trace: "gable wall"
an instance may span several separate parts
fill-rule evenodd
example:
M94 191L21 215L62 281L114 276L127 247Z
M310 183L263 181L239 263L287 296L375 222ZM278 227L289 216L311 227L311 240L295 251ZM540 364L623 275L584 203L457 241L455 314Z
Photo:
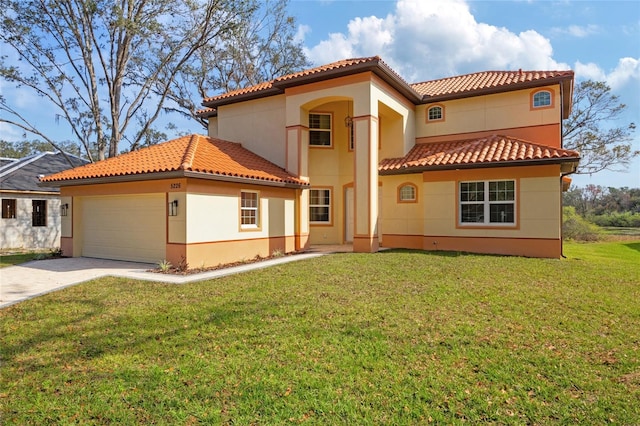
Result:
M556 147L561 147L561 127L561 103L559 85L537 88L440 102L436 104L444 106L444 120L427 122L427 109L434 104L421 105L416 109L416 136L420 142L439 141L448 136L458 139L484 134L505 134ZM531 105L531 94L542 89L550 90L553 94L553 106L532 110Z
M285 95L278 95L270 97L247 101L218 107L218 117L211 122L209 135L214 137L233 142L241 143L244 147L281 167L285 168L286 133L285 122Z

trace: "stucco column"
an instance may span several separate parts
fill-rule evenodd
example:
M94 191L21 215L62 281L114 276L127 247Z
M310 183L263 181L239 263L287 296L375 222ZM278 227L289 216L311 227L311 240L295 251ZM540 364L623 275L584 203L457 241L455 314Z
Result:
M299 176L301 180L309 182L308 161L308 149L309 133L308 122L302 119L308 120L308 115L302 113L298 107L295 113L288 112L287 122L294 123L298 122L300 124L289 124L286 129L286 157L285 164L288 171ZM295 226L295 250L304 250L309 248L309 189L303 189L296 192Z
M378 121L376 116L366 115L355 118L353 122L355 143L354 162L354 202L355 210L353 252L376 252L379 248L378 234L377 229L378 223Z

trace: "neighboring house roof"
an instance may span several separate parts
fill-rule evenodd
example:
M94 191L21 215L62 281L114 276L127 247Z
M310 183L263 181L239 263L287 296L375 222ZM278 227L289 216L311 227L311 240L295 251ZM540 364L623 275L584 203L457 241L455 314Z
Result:
M39 186L39 177L43 175L55 173L86 164L88 161L67 153L55 152L45 152L34 154L17 160L4 163L0 168L0 189L4 191L49 192L56 193L59 191L54 188L44 188Z
M565 109L564 113L568 116L573 87L574 71L488 71L413 84L409 84L377 56L371 57L348 59L279 77L273 80L204 99L202 103L206 108L198 112L203 117L215 116L217 106L284 93L285 88L369 71L373 72L417 105L451 99L557 84L561 84Z
M506 166L563 163L578 162L580 157L578 152L570 150L555 148L506 136L494 135L487 137L454 141L427 143L415 145L405 157L385 159L380 162L379 171L380 175L414 173L430 170L438 170Z
M1 169L8 164L12 164L18 161L18 159L12 158L0 157L0 169Z
M54 184L58 186L133 180L140 180L183 177L191 177L229 181L238 181L268 185L301 187L308 184L276 165L244 148L240 144L200 135L193 134L94 163L41 178L42 184Z

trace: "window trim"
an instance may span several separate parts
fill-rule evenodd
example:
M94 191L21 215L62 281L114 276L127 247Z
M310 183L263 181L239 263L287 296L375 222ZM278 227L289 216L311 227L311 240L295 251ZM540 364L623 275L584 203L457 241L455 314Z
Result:
M519 229L519 180L514 178L512 179L498 179L468 180L458 181L456 185L456 227L465 229L474 228L492 228L490 229L500 228ZM490 188L490 184L495 182L513 182L514 187L513 192L514 200L501 200L491 201L489 196ZM490 206L493 204L513 204L513 222L490 222ZM461 186L466 183L483 183L484 187L483 191L484 195L482 202L474 201L469 201L463 202L461 199ZM462 205L475 204L479 204L482 203L484 220L483 222L462 222Z
M333 120L333 113L329 112L322 112L314 111L309 113L309 147L312 148L329 149L333 148L334 143L333 132L334 125ZM315 128L311 127L311 115L329 116L329 129L325 129ZM311 132L325 132L329 133L329 145L317 145L311 143Z
M315 226L333 226L333 210L334 202L333 198L334 194L333 187L328 187L318 186L309 189L309 224ZM311 208L314 207L328 207L328 221L312 221ZM329 191L329 205L321 204L312 204L311 200L312 198L312 191Z
M426 122L428 123L441 122L445 121L445 106L441 104L435 104L428 107L427 106L426 113ZM439 118L430 118L430 114L431 110L434 110L435 108L439 108L441 112Z
M47 227L47 217L48 211L47 200L35 199L37 200L32 200L32 227ZM38 205L42 206L43 208L41 212L36 212L36 206Z
M2 198L1 203L1 219L15 219L17 216L17 199L7 198Z
M405 182L397 186L397 203L407 204L408 203L417 203L418 201L418 190L417 185L411 182ZM405 187L409 187L413 188L414 194L414 198L412 199L403 199L402 195L402 191Z
M241 189L239 197L239 227L241 231L261 231L261 213L260 204L261 202L260 191L252 190L247 190ZM256 194L256 206L254 207L248 206L250 207L243 206L243 198L244 194ZM244 213L242 212L247 210L255 211L255 223L245 224L243 222Z
M549 109L554 107L555 101L555 94L553 90L548 88L536 90L531 92L530 99L530 109L533 110ZM549 93L549 105L540 105L536 106L535 104L536 98L537 94L538 95L544 93Z

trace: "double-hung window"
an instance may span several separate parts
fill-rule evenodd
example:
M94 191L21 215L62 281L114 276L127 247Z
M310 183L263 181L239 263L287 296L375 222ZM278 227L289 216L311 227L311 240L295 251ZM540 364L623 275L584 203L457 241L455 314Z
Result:
M331 114L323 113L313 113L309 115L309 145L312 146L328 147L332 146L332 131L331 126L332 118Z
M257 192L243 191L241 193L241 229L254 229L259 227L259 198Z
M32 227L42 227L47 226L47 200L32 200Z
M331 189L310 189L310 222L316 224L331 224Z
M461 182L459 188L459 221L461 225L515 225L516 221L516 193L514 180L501 180L497 181L489 181Z

